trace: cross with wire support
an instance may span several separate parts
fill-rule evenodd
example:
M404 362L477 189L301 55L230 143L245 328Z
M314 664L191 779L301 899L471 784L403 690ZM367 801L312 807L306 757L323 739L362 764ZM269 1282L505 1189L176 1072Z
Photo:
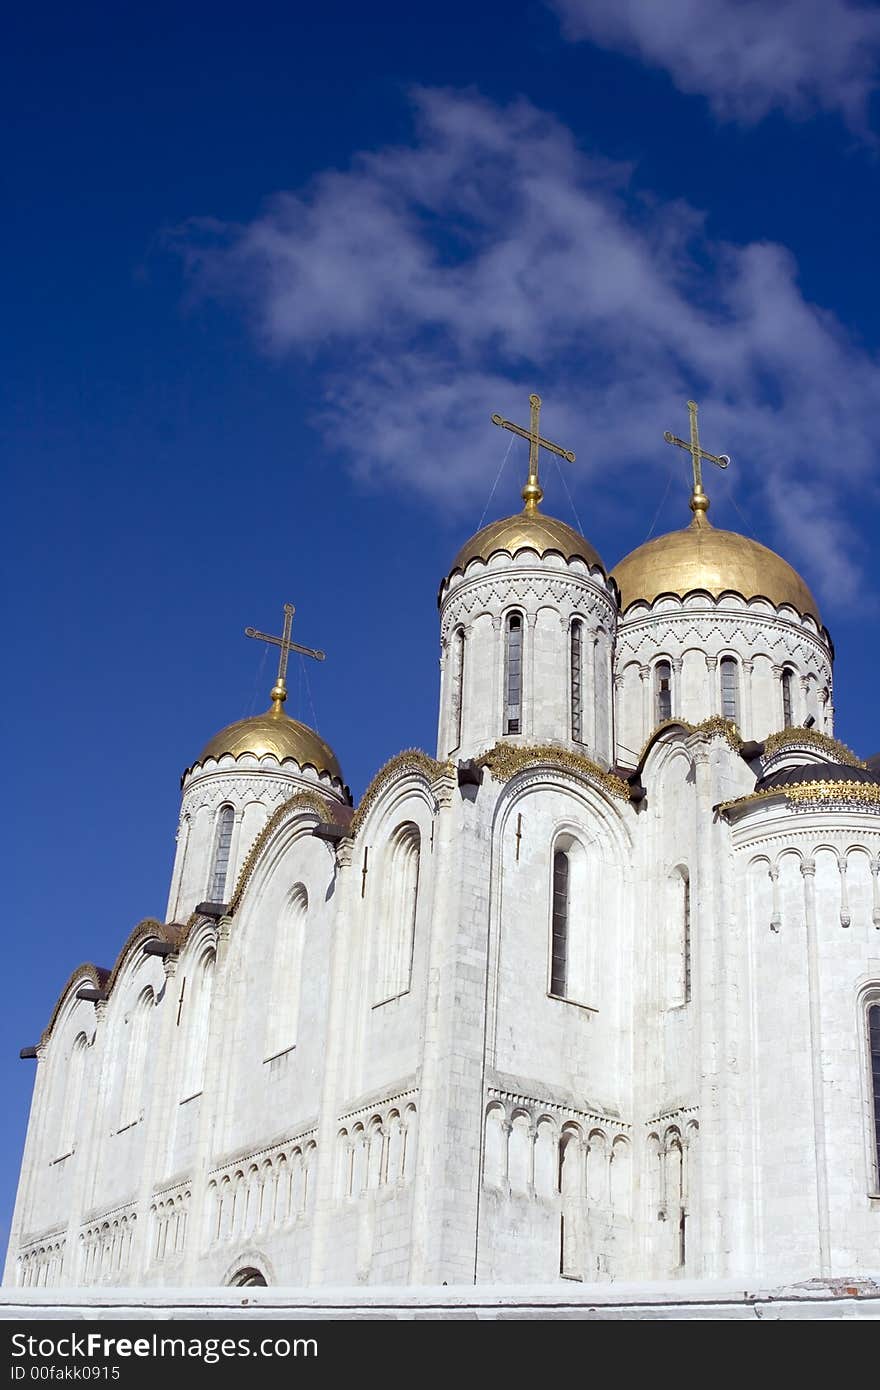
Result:
M285 603L283 629L280 637L262 632L251 627L245 628L245 635L249 638L265 642L280 647L278 671L275 684L270 693L274 709L280 710L287 697L287 686L286 679L289 654L294 651L319 661L324 661L326 656L323 651L306 647L291 640L292 625L295 609L291 603Z
M498 414L494 414L490 417L495 425L529 441L529 469L528 478L521 494L525 503L525 511L535 511L544 495L538 479L539 463L539 452L542 448L573 463L576 457L575 453L541 437L539 430L540 421L541 397L534 393L529 396L530 408L530 425L529 430L517 425Z
M664 434L665 441L691 453L693 476L693 488L690 505L695 514L707 512L709 505L709 500L703 489L702 470L702 460L710 461L723 470L732 462L729 455L715 455L702 449L700 444L697 418L698 404L692 400L687 402L690 425L690 441L684 441L667 430Z

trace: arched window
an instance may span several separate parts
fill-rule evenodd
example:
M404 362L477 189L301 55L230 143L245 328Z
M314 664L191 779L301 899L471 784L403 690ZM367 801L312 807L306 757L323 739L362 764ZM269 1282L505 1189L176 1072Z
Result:
M566 997L568 978L569 886L570 874L569 857L565 851L557 850L553 857L552 914L550 991L552 995L562 998Z
M217 823L215 846L209 892L209 901L222 904L225 900L234 818L233 806L226 805L220 808Z
M680 866L672 872L669 883L669 914L670 918L667 951L667 980L666 989L667 1007L676 1008L688 1003L691 997L691 891L689 873L686 867Z
M723 717L737 723L739 718L739 683L737 661L732 657L726 656L721 659L720 666L721 710Z
M672 718L672 672L670 662L665 660L657 663L655 667L654 677L655 681L655 699L656 717L659 722Z
M273 957L271 1004L268 1015L265 1057L269 1059L289 1050L296 1045L301 988L302 961L309 901L305 884L297 883L290 892L286 906L279 919Z
M869 1092L872 1102L873 1138L873 1153L875 1168L873 1179L873 1192L880 1190L880 1002L870 1003L867 1013L868 1051L870 1072L869 1081Z
M126 1026L128 1037L120 1122L122 1129L140 1119L143 1087L151 1015L155 1002L154 992L150 986L142 991L131 1009Z
M522 668L523 636L522 617L515 613L508 616L506 624L505 661L505 707L504 730L505 734L518 734L522 732Z
M245 1287L263 1287L267 1286L267 1281L262 1272L252 1267L247 1267L236 1272L232 1277L230 1281L230 1286Z
M388 1001L408 991L410 987L415 934L420 860L420 833L415 825L409 824L399 828L391 841L381 920L378 924L377 972L375 997L377 1003Z
M789 728L794 724L793 712L793 686L794 674L790 668L784 668L781 675L781 681L784 727Z
M452 707L451 746L454 749L460 746L462 734L464 687L465 635L464 629L458 629L454 635L452 649Z
M583 742L582 668L583 664L583 623L578 619L571 624L570 641L570 693L571 715L571 737L574 742Z
M185 1100L201 1092L203 1087L208 1045L215 961L214 950L208 950L202 956L191 973L191 986L187 997L185 982L183 986L185 1006L184 1017L186 1021L184 1067L180 1100Z
M85 1032L80 1032L74 1040L64 1078L64 1100L58 1144L58 1156L65 1156L73 1151L76 1143L79 1114L81 1104L88 1043Z

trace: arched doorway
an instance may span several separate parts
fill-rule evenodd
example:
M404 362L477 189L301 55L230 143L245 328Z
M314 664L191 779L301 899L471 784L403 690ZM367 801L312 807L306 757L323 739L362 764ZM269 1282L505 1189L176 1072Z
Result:
M235 1273L229 1282L231 1286L245 1287L254 1286L267 1286L267 1281L264 1275L257 1269L253 1267L245 1267Z

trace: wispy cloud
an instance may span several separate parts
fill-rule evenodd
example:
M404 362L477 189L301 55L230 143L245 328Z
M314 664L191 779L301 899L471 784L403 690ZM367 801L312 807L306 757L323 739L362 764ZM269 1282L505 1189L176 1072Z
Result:
M761 529L796 558L815 560L814 541L822 539L821 585L846 598L858 582L858 537L841 505L843 486L873 487L873 437L880 399L880 365L849 339L832 316L804 300L791 254L774 244L724 245L708 240L700 213L680 202L664 203L636 196L630 170L585 156L565 127L525 102L500 109L470 92L426 91L416 94L417 132L411 145L364 154L347 171L323 173L304 191L279 195L248 225L191 224L180 241L197 288L241 302L267 352L308 358L323 391L318 423L349 455L357 473L481 508L503 446L487 417L493 409L519 419L527 390L538 389L547 399L547 430L577 451L581 477L626 468L630 491L652 466L668 473L670 452L659 439L664 428L682 426L683 401L693 393L702 401L708 447L726 450L762 505Z
M775 109L797 119L822 111L839 112L852 129L866 132L869 101L880 80L880 9L854 0L548 0L562 19L564 35L573 40L588 40L601 47L636 57L646 64L666 71L681 92L706 96L717 117L752 125Z

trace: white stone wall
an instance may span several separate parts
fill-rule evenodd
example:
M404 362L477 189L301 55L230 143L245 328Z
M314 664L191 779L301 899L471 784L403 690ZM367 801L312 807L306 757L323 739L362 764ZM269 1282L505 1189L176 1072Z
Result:
M441 678L438 757L470 758L504 737L504 651L506 619L515 612L523 618L523 667L522 742L554 742L573 746L571 710L571 623L582 622L582 750L609 766L613 759L611 736L611 656L616 624L616 606L607 578L597 566L591 569L581 559L566 561L554 554L540 559L531 551L521 551L514 558L499 552L488 561L472 560L464 574L456 572L441 589ZM459 632L464 632L464 670L459 721L456 643Z
M224 806L232 806L234 815L226 893L231 896L239 872L253 842L274 810L298 791L311 790L340 801L344 798L338 785L309 767L302 769L291 759L281 764L271 755L258 759L247 753L235 759L230 755L195 766L185 776L166 920L185 922L199 902L209 900L219 813Z
M471 788L446 772L403 767L374 788L351 836L334 847L312 834L319 817L300 805L281 818L257 859L234 920L197 923L178 952L162 960L143 951L151 929L135 933L114 971L106 1003L75 1000L89 972L72 978L37 1063L37 1081L5 1281L22 1285L215 1285L255 1268L272 1284L380 1284L703 1278L849 1274L877 1266L880 1192L872 1191L863 1023L866 991L880 988L880 819L867 809L831 807L821 815L758 801L731 827L716 806L752 790L754 775L722 735L671 728L650 749L641 772L646 798L633 804L598 777L541 764ZM552 854L559 844L571 851L571 990L561 999L550 992ZM401 836L418 837L418 890L411 916L394 884ZM377 966L392 949L400 991L380 998ZM68 1090L78 1038L84 1101L71 1119ZM289 1019L289 1046L273 1052L278 1011ZM140 1069L128 1067L134 1038L141 1038ZM688 926L683 923L682 871L688 875Z
M786 667L792 671L792 724L801 725L810 714L818 731L833 736L832 652L827 634L808 616L803 619L790 607L775 608L764 598L746 602L730 594L716 600L696 594L683 600L665 596L651 604L633 604L619 623L614 668L618 759L621 765L632 766L650 734L660 721L657 702L656 669L658 662L668 661L672 669L672 717L696 723L722 713L721 662L727 656L737 661L738 712L736 721L745 740L759 740L784 727L781 674Z
M735 827L737 882L746 904L741 978L748 999L749 1055L760 1079L745 1099L750 1134L749 1177L755 1196L754 1258L759 1264L792 1269L811 1263L822 1273L876 1268L880 1257L880 1189L872 1143L865 1009L869 997L880 997L880 823L876 814L843 807L822 814L807 810L785 814L779 805L764 804Z

